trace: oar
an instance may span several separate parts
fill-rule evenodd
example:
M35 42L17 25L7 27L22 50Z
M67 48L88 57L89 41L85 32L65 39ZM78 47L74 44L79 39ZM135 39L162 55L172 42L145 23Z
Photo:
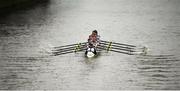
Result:
M115 47L121 48L132 49L136 49L132 47L127 47L116 45L113 44L110 46Z
M126 44L120 43L112 42L112 44L122 45L131 47L135 47L137 46ZM101 42L108 43L109 43L109 41L105 41L101 40Z
M88 42L82 42L84 43L79 43L67 45L63 46L55 47L53 48L60 48L73 46L78 45L83 45L87 43Z
M51 50L53 51L57 51L69 49L74 49L72 48L77 49L79 49L84 47L86 45L82 45L78 44L80 45L68 46L70 47L65 46L67 47L62 47L55 50Z
M113 50L109 50L114 52L121 53L130 55L134 55L130 52L125 52Z
M102 47L106 50L108 51L115 50L119 51L118 50L120 51L131 52L136 52L136 51L129 49L119 48L113 47L109 47L109 48L105 46L100 46Z
M61 49L60 49L56 51L53 52L56 53L57 53L69 51L75 51L75 50L74 46L73 48Z
M82 48L74 47L69 47L71 48L59 49L52 52L57 53L69 51L73 51L77 52L81 50L85 50L85 48L81 47Z
M113 50L108 50L111 51L124 54L132 55L134 55L128 52L125 52ZM105 48L100 48L100 47L98 48L106 50Z
M109 44L105 44L101 45L103 44L99 45L108 49L106 50L109 51L110 49L114 49L126 51L130 52L128 51L133 52L133 48L126 47L120 46L116 46L112 45L112 42L109 42Z
M70 47L64 48L53 50L51 51L58 51L70 49L75 49L75 47L74 46Z
M63 49L74 48L78 46L79 47L84 47L85 45L86 44L80 45L76 44L78 45L65 46L58 47L58 49L56 46L55 50L59 50Z
M58 53L54 53L53 52L54 56L66 54L70 53L74 53L74 51L70 51L68 52Z
M72 45L68 45L55 47L53 48L60 48L65 47L69 47L77 45L78 44L70 44Z
M77 49L81 49L86 47L80 46L74 46L70 47L64 48L53 50L51 51L59 51L63 50L74 49L74 50Z
M118 45L111 44L111 46L122 48L130 49L134 49L134 48L126 46ZM100 43L100 45L110 45L107 43Z
M125 49L113 47L111 47L111 49L122 50L130 52L136 52L130 49Z
M70 53L74 53L85 50L83 48L82 50L76 51L72 50L64 52L53 52L54 56L66 54Z
M112 46L108 49L108 47L104 46L101 45L101 47L107 48L107 50L109 50L113 49L126 51L131 52L135 52L135 51L131 49L124 48L118 47L120 48Z

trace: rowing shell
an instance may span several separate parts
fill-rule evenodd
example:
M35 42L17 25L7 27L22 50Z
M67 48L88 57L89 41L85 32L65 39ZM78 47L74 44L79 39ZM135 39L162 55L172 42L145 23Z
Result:
M110 51L118 53L126 54L131 55L142 54L146 54L147 52L147 48L145 47L140 47L132 45L125 44L113 42L105 41L101 40L101 42L95 47L89 44L87 43L89 42L85 42L74 44L68 45L56 47L55 46L53 51L52 49L52 52L54 56L66 54L71 53L75 53L83 51L85 51L85 55L87 58L91 58L96 56L97 54L97 50L99 54L99 51L103 51L103 50L108 52ZM138 52L140 53L137 53Z

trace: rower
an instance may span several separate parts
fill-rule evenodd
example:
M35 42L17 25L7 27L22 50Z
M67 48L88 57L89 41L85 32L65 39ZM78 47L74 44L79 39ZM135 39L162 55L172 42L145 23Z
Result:
M98 34L97 30L93 30L91 35L89 35L88 42L89 43L93 44L94 47L97 47L99 44L100 40L100 36Z
M86 55L88 51L90 51L94 53L94 54L98 54L96 52L96 49L99 44L100 40L100 36L98 34L97 30L93 30L91 35L89 35L88 41Z

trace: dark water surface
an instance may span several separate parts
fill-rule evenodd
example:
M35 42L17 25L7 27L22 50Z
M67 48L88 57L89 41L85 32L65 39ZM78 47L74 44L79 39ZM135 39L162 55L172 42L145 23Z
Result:
M7 16L0 17L0 89L70 89L104 89L102 90L111 89L142 89L173 89L175 90L180 89L180 42L180 1L178 0L107 0L51 0L51 2L33 7L29 9L20 10L7 15ZM83 53L62 55L63 56L50 56L50 51L54 46L58 46L86 41L87 37L94 28L98 30L103 40L106 40L148 47L148 52L146 56L140 55L129 56L129 55L113 53L114 52L107 53L103 53L95 59L88 59L84 57Z

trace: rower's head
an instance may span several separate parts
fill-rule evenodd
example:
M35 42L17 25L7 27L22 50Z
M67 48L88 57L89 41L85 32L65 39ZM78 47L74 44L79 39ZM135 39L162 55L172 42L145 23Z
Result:
M92 35L98 35L98 34L97 30L93 30L92 33Z

